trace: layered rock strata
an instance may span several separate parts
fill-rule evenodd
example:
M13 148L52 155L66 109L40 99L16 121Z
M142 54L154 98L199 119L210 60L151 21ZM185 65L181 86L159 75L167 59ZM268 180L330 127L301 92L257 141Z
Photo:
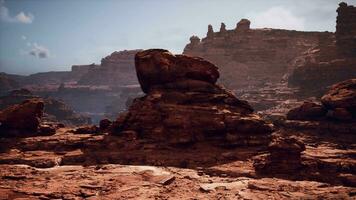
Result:
M236 98L232 93L220 86L215 84L219 76L218 68L211 63L200 58L183 55L174 55L165 50L159 49L152 49L137 53L135 57L136 70L138 79L142 89L146 94L144 97L135 99L126 114L121 115L113 124L113 132L117 134L134 134L138 137L149 138L158 141L163 141L171 143L189 143L214 138L227 144L246 145L259 145L268 144L270 134L272 131L271 127L263 121L256 115L252 114L253 110L249 104Z
M308 50L302 56L298 57L294 60L294 69L288 80L290 86L298 86L301 90L302 94L309 96L317 95L320 96L326 91L328 87L338 82L356 77L356 46L356 17L356 9L354 6L350 6L345 3L340 3L337 10L338 16L337 16L335 37L332 40L321 38L321 42L316 46Z
M245 88L248 86L253 86L266 82L279 83L290 70L293 63L291 62L295 57L299 56L308 49L318 44L321 39L330 39L334 34L327 32L305 32L289 30L273 29L250 29L251 22L246 19L242 19L236 26L235 30L226 30L225 24L222 24L219 32L214 32L211 24L206 37L200 40L197 36L190 37L191 42L186 45L183 53L187 55L199 56L219 66L222 74L221 82L231 88Z
M305 145L300 141L294 138L286 138L278 137L274 139L271 142L268 147L269 154L268 156L256 161L253 165L258 173L279 174L292 174L299 171L302 166L301 156L301 152L305 150Z

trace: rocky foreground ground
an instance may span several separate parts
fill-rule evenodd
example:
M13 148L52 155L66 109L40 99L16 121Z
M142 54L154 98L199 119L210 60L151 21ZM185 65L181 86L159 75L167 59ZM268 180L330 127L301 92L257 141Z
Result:
M312 131L297 132L285 129L277 134L295 135L306 144L306 150L302 153L301 160L302 167L291 174L278 174L273 175L256 173L253 163L256 158L267 153L267 148L251 147L244 147L224 148L208 143L197 144L182 147L156 144L145 140L127 140L119 136L112 136L105 133L97 135L87 134L73 134L68 128L61 128L55 135L32 137L20 139L1 139L2 152L0 158L0 195L0 199L136 199L354 199L356 194L355 158L356 152L354 135L346 134L316 134Z

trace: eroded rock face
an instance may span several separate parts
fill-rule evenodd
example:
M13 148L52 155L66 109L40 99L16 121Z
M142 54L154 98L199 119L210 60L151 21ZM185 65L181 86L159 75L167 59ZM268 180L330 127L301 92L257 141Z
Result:
M307 96L321 96L326 91L328 87L334 84L348 79L355 78L356 74L356 52L355 48L356 44L356 8L353 6L349 6L345 3L340 3L339 7L337 10L338 14L337 19L336 32L334 37L328 39L322 36L318 45L305 52L302 56L298 57L293 61L294 63L293 71L289 77L288 81L290 86L296 86L300 88L303 94Z
M136 54L135 59L136 71L139 82L143 91L147 93L152 86L157 85L161 85L188 79L199 80L213 84L216 82L219 77L219 73L216 66L200 58L194 57L190 57L183 55L172 55L169 51L161 49L153 49L151 50L143 51Z
M42 100L36 99L31 99L23 102L23 103L11 106L1 111L0 112L0 123L1 121L0 130L5 133L8 130L21 130L31 132L36 132L38 129L43 115L44 103Z
M331 87L321 99L322 104L318 104L311 102L304 102L302 105L292 109L287 113L287 119L292 120L312 121L315 120L323 120L327 119L347 122L352 121L356 118L356 79L351 79L336 84Z
M134 58L135 54L142 50L126 50L124 51L114 52L110 55L106 57L101 60L101 65L99 66L90 68L86 74L85 74L79 79L78 84L85 85L126 85L137 84L137 80L135 74L134 62Z
M356 79L350 79L336 84L332 86L328 92L321 98L321 101L325 106L326 107L331 109L342 108L346 109L354 115L356 115Z
M288 30L274 29L250 29L251 22L247 19L243 19L237 23L235 30L226 30L223 25L220 31L214 32L213 27L209 25L207 36L201 40L193 39L184 49L183 54L188 55L201 57L219 66L222 77L219 81L230 88L235 89L247 88L249 86L254 86L268 82L275 83L279 83L286 74L290 72L293 65L292 60L310 48L316 46L319 42L321 37L328 40L333 37L333 33L325 32L305 32Z
M292 174L299 171L297 170L302 167L301 154L305 149L304 143L293 137L287 138L277 137L272 140L268 147L269 155L266 157L255 161L254 165L257 172L262 173L280 174L287 173Z
M301 106L291 109L287 114L287 119L292 120L317 120L322 118L326 115L327 111L328 110L324 107L322 105L311 102L304 102Z
M337 17L336 34L337 44L339 51L340 54L349 57L356 56L356 7L352 6L349 6L345 3L341 3L340 2L339 7L337 10L338 15Z
M263 121L257 116L251 113L253 110L247 102L239 100L230 92L222 87L215 84L219 74L216 66L202 59L198 58L180 55L173 55L166 50L152 49L137 54L135 58L137 73L141 87L146 92L146 96L135 99L129 109L128 113L121 115L113 124L113 132L119 134L123 132L132 131L136 132L139 137L149 138L154 140L175 143L189 143L214 138L230 144L243 144L252 145L267 144L269 140L269 136L272 131L270 126Z

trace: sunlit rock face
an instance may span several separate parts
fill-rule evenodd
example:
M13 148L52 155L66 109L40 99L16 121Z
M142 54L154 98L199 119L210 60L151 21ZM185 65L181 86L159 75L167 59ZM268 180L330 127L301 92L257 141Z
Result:
M301 56L295 59L295 65L294 70L291 74L288 81L290 86L295 86L300 87L302 94L308 95L314 95L321 96L326 91L328 87L338 82L356 77L356 24L356 8L353 6L349 6L345 3L340 3L338 10L337 8L338 17L337 15L335 37L331 40L323 39L318 46L310 49Z
M135 99L126 114L120 115L113 125L113 133L121 135L137 135L137 137L147 138L168 143L188 143L197 142L201 140L208 140L212 138L221 141L221 145L225 144L232 145L259 145L268 144L270 134L272 131L271 127L256 115L252 114L253 110L251 106L246 102L238 99L230 92L224 88L215 84L219 76L218 68L213 64L203 59L184 55L174 55L166 50L158 49L152 49L137 53L135 59L137 75L142 89L146 94L144 97Z
M299 56L308 49L318 44L320 40L325 38L329 40L333 37L333 33L325 32L306 32L289 30L273 29L250 29L251 22L246 19L242 19L236 26L235 30L226 30L225 24L222 24L219 32L214 32L212 26L210 26L206 37L201 40L195 36L191 37L191 42L186 45L183 53L187 55L198 56L203 58L219 66L221 77L220 81L227 86L233 89L243 88L249 86L253 86L267 82L277 83L286 78L283 76L288 73L293 65L292 61L295 57Z

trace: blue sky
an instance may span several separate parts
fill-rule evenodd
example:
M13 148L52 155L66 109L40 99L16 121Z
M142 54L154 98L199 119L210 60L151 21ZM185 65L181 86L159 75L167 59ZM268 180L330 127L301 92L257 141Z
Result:
M224 22L228 29L233 29L241 18L250 18L252 28L270 27L311 31L335 31L336 9L341 1L335 0L230 0L4 0L0 0L0 72L27 74L38 72L68 70L74 64L81 64L100 63L100 59L115 51L130 49L164 48L176 53L181 53L184 47L188 42L191 35L205 37L208 24L212 24L215 30L219 30L220 23ZM346 0L347 4L356 5L356 0Z

